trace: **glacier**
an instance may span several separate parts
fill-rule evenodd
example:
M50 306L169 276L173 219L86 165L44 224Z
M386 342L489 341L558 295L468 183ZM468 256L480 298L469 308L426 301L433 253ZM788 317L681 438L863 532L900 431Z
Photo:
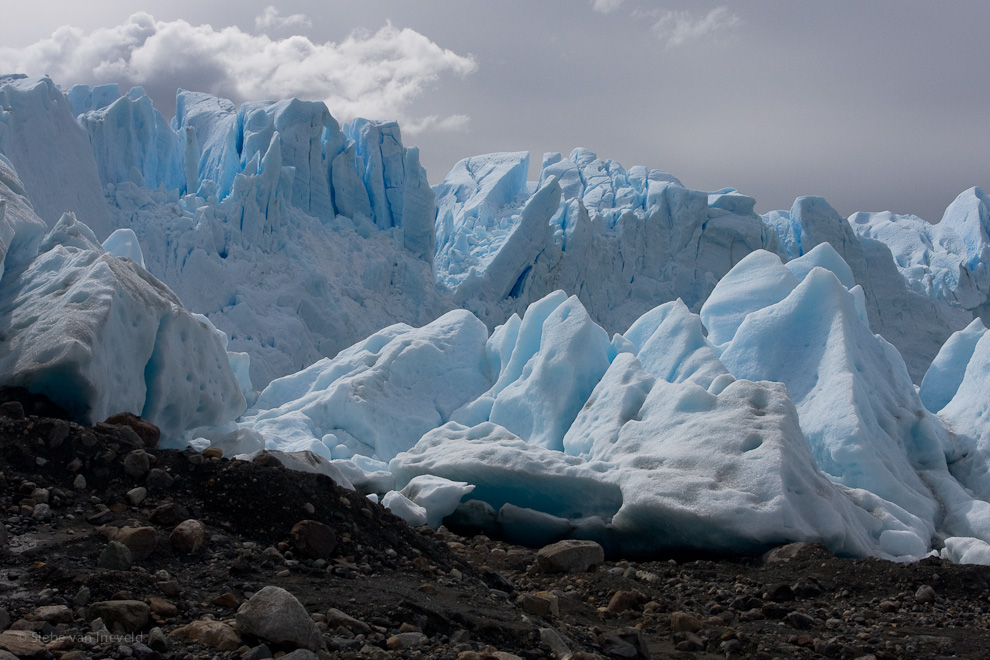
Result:
M0 286L0 308L4 340L0 345L0 383L46 395L79 421L94 423L120 412L137 413L160 427L169 436L194 428L231 422L247 408L218 331L206 320L185 310L174 294L131 259L119 257L104 249L88 226L66 212L50 231L22 195L24 188L7 162L0 158L0 189L3 233L9 237Z
M990 366L989 316L990 199L977 187L962 192L936 224L911 216L866 212L843 218L821 197L798 197L791 208L758 215L754 199L733 189L697 192L663 170L623 166L585 149L543 155L538 179L528 180L530 157L525 151L464 158L434 187L395 122L358 119L341 126L323 103L294 100L234 103L211 95L179 89L174 119L166 120L141 88L74 86L65 93L48 77L0 76L0 382L47 394L80 421L91 423L126 409L161 426L165 446L221 447L226 455L248 458L265 448L291 468L322 472L344 487L366 491L412 524L440 525L446 516L533 546L565 538L595 538L613 554L648 555L671 551L754 553L788 541L819 541L838 554L912 561L936 550L952 561L990 562L990 439L984 398Z

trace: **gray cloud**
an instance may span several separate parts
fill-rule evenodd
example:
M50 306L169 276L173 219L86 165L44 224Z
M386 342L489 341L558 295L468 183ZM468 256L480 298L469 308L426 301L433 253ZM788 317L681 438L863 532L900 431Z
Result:
M258 31L275 30L282 30L293 29L312 26L312 21L304 14L294 14L287 16L282 16L276 7L269 4L260 15L255 18L255 26Z
M760 211L790 207L796 195L823 194L844 216L859 210L890 210L935 220L958 193L975 184L990 189L990 151L985 144L990 81L986 74L985 26L990 23L990 3L980 0L933 3L928 0L902 0L893 8L883 3L842 0L815 3L784 0L711 0L627 0L607 15L595 11L594 0L502 0L495 2L380 0L288 0L277 5L284 15L305 14L313 24L271 33L272 43L342 46L349 39L373 38L386 24L418 34L436 62L419 70L415 91L390 104L380 103L360 110L377 118L400 118L407 144L417 144L432 181L437 183L460 158L492 151L531 150L534 178L542 153L585 146L628 167L639 164L668 170L692 187L709 190L731 185L756 198ZM34 48L62 22L80 26L80 44L101 27L126 25L132 0L82 4L61 0L59 11L46 13L11 6L0 24L0 44ZM189 57L161 54L157 68L141 82L167 114L177 86L237 96L248 92L222 58ZM183 19L191 26L230 26L255 38L255 20L272 1L143 0L142 5L167 25ZM657 40L658 6L697 25L721 5L740 21L674 47ZM264 86L265 97L302 92L309 98L328 98L329 93L312 94L332 64L329 60L280 86ZM273 59L266 54L251 61L244 79L257 82ZM30 73L50 73L61 84L96 81L92 71L84 78L69 79L54 67ZM342 96L381 96L375 82ZM409 45L376 56L401 65L396 53L417 51ZM24 60L0 52L0 71ZM56 52L43 61L72 63L68 54ZM466 68L441 56L446 50L467 62ZM48 48L70 48L68 37ZM95 63L118 59L107 53Z
M608 14L613 12L619 8L623 4L623 0L592 0L592 6L595 11L604 14Z
M725 6L719 6L703 14L697 14L687 11L662 10L655 13L656 20L652 27L652 31L658 40L665 44L668 48L678 47L690 42L705 41L723 38L742 23L740 17L732 12Z

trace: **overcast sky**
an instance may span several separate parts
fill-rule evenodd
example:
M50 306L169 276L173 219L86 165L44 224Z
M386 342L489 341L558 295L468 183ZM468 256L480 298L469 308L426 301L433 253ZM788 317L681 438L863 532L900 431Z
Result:
M215 92L239 101L296 95L325 101L341 121L356 115L400 119L406 145L418 145L432 182L437 183L459 158L495 151L530 150L534 178L543 153L585 146L626 166L645 165L673 172L689 187L705 190L733 187L756 198L758 212L789 207L797 195L823 194L843 216L863 209L914 213L934 222L957 194L976 184L990 190L990 83L985 32L990 22L990 4L984 0L878 2L867 0L756 0L727 3L636 0L294 0L271 7L271 0L104 0L89 2L41 0L5 8L0 30L0 72L49 73L59 84L118 82L144 85L168 117L172 117L175 87Z

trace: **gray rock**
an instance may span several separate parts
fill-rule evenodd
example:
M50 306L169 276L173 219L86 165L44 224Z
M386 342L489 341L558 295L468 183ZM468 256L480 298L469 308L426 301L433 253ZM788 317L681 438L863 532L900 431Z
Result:
M40 620L55 625L62 623L72 623L74 618L71 610L66 605L46 605L37 608L34 612L32 616L35 620Z
M98 568L124 571L129 570L133 564L133 558L130 549L125 545L117 541L111 541L103 551L100 556L97 563Z
M369 625L355 618L336 608L330 608L326 614L326 623L329 628L343 627L352 632L367 634L372 631Z
M155 527L146 526L144 527L127 527L121 528L115 540L125 545L131 552L133 561L142 561L151 555L156 548L158 539Z
M169 538L170 543L175 551L186 554L194 553L202 547L205 541L205 526L199 521L192 518L181 523L174 528Z
M48 521L52 516L52 512L48 503L40 503L35 505L32 515L32 519L39 521Z
M164 653L168 651L170 647L170 644L163 630L159 627L155 627L150 632L148 638L148 646L153 650Z
M19 658L40 658L45 656L47 648L34 631L18 630L12 630L0 633L0 649L8 652Z
M336 538L332 529L323 523L312 520L303 520L296 523L292 528L290 534L293 544L300 555L313 559L325 559L330 557L336 546Z
M86 586L81 586L72 599L72 604L77 607L82 607L89 604L91 596L91 590Z
M807 630L816 627L816 620L810 615L800 612L795 611L789 613L785 618L788 623L794 628Z
M581 540L565 540L543 547L537 554L537 563L542 571L548 573L574 573L586 571L593 566L604 562L604 551L601 545L593 541Z
M272 652L268 646L264 644L261 644L250 649L241 655L241 660L267 660L273 657Z
M123 467L125 474L136 480L142 478L151 468L152 460L152 456L142 449L135 449L126 455L123 462Z
M936 598L936 593L930 585L921 585L917 590L915 594L915 600L920 603L927 603L934 602Z
M491 505L486 502L478 500L468 500L457 505L455 511L444 519L444 525L453 530L480 531L490 536L495 536L499 527L496 521L497 513Z
M149 606L145 602L134 600L97 601L88 607L88 619L101 618L109 631L120 630L127 632L134 632L140 630L148 623L151 611Z
M137 487L132 489L127 492L126 496L131 505L136 506L140 505L147 497L147 488L143 487Z
M324 647L322 635L307 611L293 595L284 589L274 586L266 586L255 594L239 608L236 617L236 625L242 635L246 634L278 644L287 644L316 651Z
M81 474L78 474L75 478L73 482L73 487L77 490L83 490L86 488L87 484L85 477Z
M539 631L541 645L545 646L551 650L558 658L562 658L566 656L570 650L568 645L560 634L555 630L551 628L541 628Z
M24 419L26 415L22 404L17 401L7 401L0 405L0 414L1 414L11 419Z
M71 429L69 423L63 420L55 420L52 428L49 433L47 443L49 447L53 449L57 448L69 437Z
M151 490L165 490L171 487L174 482L174 478L169 473L164 470L159 468L155 468L150 471L145 481L147 488Z
M307 649L297 649L288 654L281 656L281 660L318 660L319 656L313 652Z

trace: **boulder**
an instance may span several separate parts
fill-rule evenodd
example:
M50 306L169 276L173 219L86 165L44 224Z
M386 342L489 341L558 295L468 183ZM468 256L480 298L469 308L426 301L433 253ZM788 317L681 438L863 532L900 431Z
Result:
M325 559L330 557L336 546L336 538L332 529L323 523L312 520L303 520L296 523L292 528L290 533L293 544L300 555L313 559Z
M321 633L305 608L293 595L284 589L274 586L266 586L255 594L238 609L236 616L236 627L242 635L250 635L277 644L283 644L317 651L323 648L324 644Z
M142 449L135 449L126 455L123 462L123 468L126 475L132 479L138 480L144 476L151 468L152 460L152 456Z
M133 561L141 561L150 556L157 547L158 537L155 527L145 526L143 527L127 527L121 528L115 540L125 545L130 550Z
M203 545L205 541L205 526L200 521L193 519L188 519L176 526L171 533L169 537L170 544L175 551L184 554L191 554L197 552Z
M151 612L150 608L145 602L134 600L113 600L111 601L102 601L91 604L88 609L87 618L91 619L101 618L109 631L120 630L124 632L135 632L147 625Z
M111 541L103 551L97 561L97 567L103 569L121 571L125 571L129 570L133 564L133 558L130 549L124 544L117 541Z
M0 633L0 649L13 654L18 658L42 658L46 655L47 649L45 645L33 631L10 630Z
M604 551L601 545L593 541L581 540L565 540L543 547L537 554L537 563L542 571L548 573L574 573L583 572L596 565L604 562Z
M242 645L240 637L232 627L220 621L202 620L197 620L171 631L168 636L177 639L186 639L222 652L234 651Z
M159 428L153 424L131 413L125 412L115 414L108 417L105 421L106 424L130 427L141 439L145 447L149 449L157 448L161 433Z

